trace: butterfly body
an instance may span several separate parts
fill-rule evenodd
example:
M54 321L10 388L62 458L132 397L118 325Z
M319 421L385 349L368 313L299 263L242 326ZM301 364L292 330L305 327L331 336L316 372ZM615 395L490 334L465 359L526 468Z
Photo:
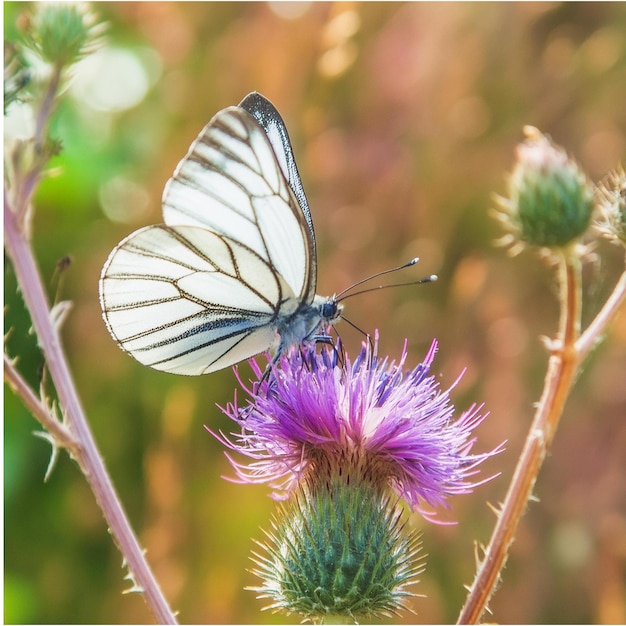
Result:
M163 196L164 224L145 227L128 236L113 250L103 268L100 283L100 299L106 326L120 347L142 363L159 370L195 376L221 369L272 348L279 356L290 347L314 339L341 316L341 307L334 298L315 296L317 264L314 232L309 207L302 187L284 123L273 105L261 95L253 92L237 106L221 110L200 133L166 185Z
M338 304L334 297L324 297L316 295L312 303L300 303L291 315L282 317L278 319L276 330L279 338L278 354L281 354L291 346L299 344L305 341L310 341L318 338L323 329L334 323L341 317L342 305Z

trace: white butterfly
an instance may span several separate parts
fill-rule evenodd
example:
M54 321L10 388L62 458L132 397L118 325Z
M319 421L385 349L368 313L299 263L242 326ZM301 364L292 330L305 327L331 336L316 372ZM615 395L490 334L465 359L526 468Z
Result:
M103 268L100 281L100 300L106 325L119 346L143 364L162 371L195 376L222 369L272 348L280 356L288 347L313 339L341 316L342 307L335 298L315 295L317 267L315 239L311 215L294 159L286 127L275 107L259 93L251 93L237 106L220 110L200 133L166 185L163 196L164 224L145 227L129 235L113 250Z

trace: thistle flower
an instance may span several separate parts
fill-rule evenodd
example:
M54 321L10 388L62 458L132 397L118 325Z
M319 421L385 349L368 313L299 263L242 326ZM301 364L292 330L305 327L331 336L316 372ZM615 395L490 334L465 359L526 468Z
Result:
M481 463L500 449L473 455L473 430L484 418L481 406L473 405L455 421L449 395L429 373L438 345L434 341L422 364L405 372L406 342L399 363L377 358L378 336L372 346L364 345L355 361L340 357L341 346L316 352L315 346L301 348L281 357L266 378L254 359L250 363L260 382L245 390L250 397L242 408L236 401L222 410L243 427L234 440L215 434L227 447L252 459L248 464L229 458L241 483L265 483L274 488L274 497L285 500L264 548L265 556L256 555L257 573L265 583L255 591L274 600L271 608L298 612L309 619L388 615L405 606L409 586L421 570L418 536L407 528L400 500L432 521L431 507L447 506L449 495L471 492L479 483L473 480Z
M377 358L377 337L373 347L365 344L353 364L346 355L343 365L338 364L340 347L318 353L311 347L293 351L279 360L268 379L262 379L263 371L253 359L250 363L261 382L255 390L245 390L252 397L244 408L231 403L223 411L244 427L235 443L219 437L230 448L255 460L247 465L231 460L240 482L267 483L276 489L274 497L283 498L309 474L327 477L342 469L356 471L362 479L385 489L389 484L410 507L428 517L432 515L422 504L434 507L446 504L448 496L470 492L477 485L469 479L478 472L477 466L496 451L475 455L469 453L473 444L472 431L485 418L480 413L482 406L473 405L454 422L449 390L442 390L429 371L438 347L434 341L423 362L411 371L403 371L407 355L405 344L399 363Z

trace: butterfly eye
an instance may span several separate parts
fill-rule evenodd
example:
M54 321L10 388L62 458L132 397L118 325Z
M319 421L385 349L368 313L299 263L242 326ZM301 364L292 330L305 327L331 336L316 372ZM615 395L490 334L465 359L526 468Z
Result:
M324 302L321 307L321 318L324 320L328 320L328 322L332 322L339 317L341 307L333 297Z

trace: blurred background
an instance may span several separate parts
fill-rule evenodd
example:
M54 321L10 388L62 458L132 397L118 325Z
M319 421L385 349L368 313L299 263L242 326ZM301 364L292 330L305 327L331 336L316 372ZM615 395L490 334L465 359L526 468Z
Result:
M381 330L381 352L397 359L407 337L411 367L421 361L434 337L441 345L433 370L446 388L467 368L452 397L459 411L483 401L491 414L478 431L477 451L487 451L506 439L506 451L485 465L482 475L501 474L471 495L453 498L438 518L458 524L438 527L414 516L410 522L422 531L427 567L403 622L442 623L455 621L475 571L474 543L486 543L495 520L487 505L502 500L542 387L548 357L539 337L556 332L557 312L553 272L528 252L512 259L493 243L502 233L490 213L505 183L524 124L535 125L576 156L592 180L599 181L625 157L626 145L626 6L622 3L252 3L101 3L92 6L108 23L107 45L80 65L52 125L64 148L37 194L33 244L51 298L74 302L62 333L79 392L114 483L180 623L289 623L299 618L271 614L247 587L258 583L249 570L253 539L261 540L275 507L265 487L234 485L220 477L233 475L222 448L202 427L232 431L231 423L216 406L231 400L237 383L231 370L195 379L151 371L121 352L104 327L98 301L98 276L111 249L134 229L161 221L160 198L165 183L201 128L218 111L256 89L272 100L287 124L316 227L319 261L318 293L331 294L372 273L421 256L414 277L438 273L438 283L364 295L346 302L346 316L365 331ZM623 623L626 619L626 316L622 313L578 380L535 490L537 498L524 517L491 609L497 623ZM129 586L121 560L81 473L64 453L47 483L43 482L51 448L31 433L40 427L5 387L4 452L5 522L5 623L139 623L152 621L141 596L121 594ZM21 372L37 387L42 360L9 263L5 265L5 326L9 355L20 357ZM623 265L620 252L600 244L597 262L586 267L584 320L588 323L607 297ZM15 39L18 18L30 5L4 2L6 38ZM345 323L337 327L352 356L363 339ZM14 110L5 122L5 135L18 137L25 120ZM57 262L68 255L73 262L58 278Z

